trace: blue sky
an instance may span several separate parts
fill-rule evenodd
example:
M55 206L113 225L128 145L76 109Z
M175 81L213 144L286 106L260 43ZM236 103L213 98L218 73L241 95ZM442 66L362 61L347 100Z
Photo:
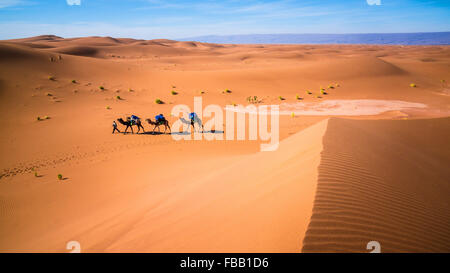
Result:
M65 37L98 36L128 37L145 39L164 38L172 39L206 35L257 34L298 33L376 33L399 32L427 32L450 31L450 1L446 0L308 0L301 1L287 0L274 1L266 0L223 0L219 1L207 0L200 1L180 0L0 0L0 39L26 37L47 34L52 34ZM382 2L378 6L375 2Z

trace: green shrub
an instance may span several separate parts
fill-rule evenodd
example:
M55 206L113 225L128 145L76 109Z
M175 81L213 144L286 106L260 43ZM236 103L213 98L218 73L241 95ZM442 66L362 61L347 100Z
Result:
M281 96L279 96L278 99L282 101L286 99Z
M418 86L414 83L412 83L411 82L410 87L414 88Z
M250 103L256 104L261 102L260 99L259 101L257 96L248 96L246 100Z
M99 86L100 91L101 90L102 90L106 89L102 86Z
M155 102L157 104L164 104L164 102L162 100L158 99L156 99Z
M227 90L226 88L225 93L232 93L232 91L228 89Z
M57 176L58 180L62 180L63 178L62 174L58 174Z
M305 92L309 95L310 95L312 94L313 93L308 90Z
M116 97L117 100L122 100L122 99L118 94Z
M55 79L55 77L53 76L48 76L48 79L52 81L56 80Z
M177 95L178 93L176 91L172 90L171 93L173 95Z
M75 84L76 83L78 82L75 80L70 81Z

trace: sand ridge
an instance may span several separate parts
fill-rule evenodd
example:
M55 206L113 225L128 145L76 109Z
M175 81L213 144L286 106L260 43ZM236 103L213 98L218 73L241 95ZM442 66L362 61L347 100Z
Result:
M450 136L450 121L447 117L442 119L365 121L357 120L331 119L324 137L324 149L321 156L317 189L312 217L304 241L303 252L365 252L367 243L374 240L381 244L382 252L450 252L450 204L448 200L450 185L450 170L446 167L450 159L450 153L447 142Z

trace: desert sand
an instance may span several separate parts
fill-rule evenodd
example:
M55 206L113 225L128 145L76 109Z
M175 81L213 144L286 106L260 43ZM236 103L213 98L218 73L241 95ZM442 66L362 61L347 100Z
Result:
M382 252L450 252L450 246L450 85L450 46L306 45L239 45L100 37L64 38L49 35L22 39L0 41L0 154L0 252L68 252L66 242L79 241L82 252L367 252L366 245L369 241L379 241ZM261 141L175 141L170 134L111 134L113 120L135 114L144 119L163 113L171 124L178 118L170 116L171 108L179 103L193 107L194 96L201 96L205 105L248 105L248 96L257 96L261 104L280 104L280 146L275 152L260 152ZM153 127L143 123L147 132ZM156 99L162 100L165 104L155 104Z

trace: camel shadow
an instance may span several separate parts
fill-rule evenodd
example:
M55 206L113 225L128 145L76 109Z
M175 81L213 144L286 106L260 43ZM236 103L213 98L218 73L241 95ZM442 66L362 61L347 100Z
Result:
M158 132L146 131L148 132L138 133L136 134L149 135L169 135L172 133L168 132L166 133L162 132ZM174 134L173 132L172 134Z
M203 133L220 134L223 134L225 132L223 131L211 130L209 131L204 131Z
M213 134L222 134L225 132L223 131L209 130L211 131L207 131L199 132L197 133L206 134L210 133ZM190 131L185 131L183 132L172 132L173 135L189 135L193 133Z

